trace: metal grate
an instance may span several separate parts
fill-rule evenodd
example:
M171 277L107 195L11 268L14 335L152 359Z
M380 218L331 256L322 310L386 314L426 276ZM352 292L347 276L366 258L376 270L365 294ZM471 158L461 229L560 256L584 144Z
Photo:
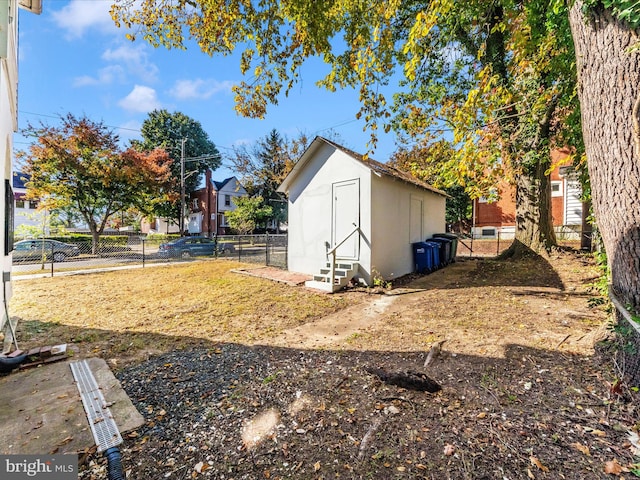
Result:
M86 360L81 360L70 364L71 369L79 390L82 401L99 453L118 445L123 441L110 409L108 407L95 378Z

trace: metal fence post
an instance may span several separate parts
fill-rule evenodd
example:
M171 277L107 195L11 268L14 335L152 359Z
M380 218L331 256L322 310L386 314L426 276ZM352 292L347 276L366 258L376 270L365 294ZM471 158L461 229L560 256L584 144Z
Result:
M269 235L267 230L266 234L265 245L265 265L268 266L270 265L269 252Z
M143 269L145 266L145 246L146 238L141 238L142 246L142 261Z
M500 230L498 230L497 233L497 246L496 255L497 257L500 253Z
M50 258L51 262L51 277L55 276L54 275L54 260L53 256L54 252L54 246L55 245L51 244L51 254Z

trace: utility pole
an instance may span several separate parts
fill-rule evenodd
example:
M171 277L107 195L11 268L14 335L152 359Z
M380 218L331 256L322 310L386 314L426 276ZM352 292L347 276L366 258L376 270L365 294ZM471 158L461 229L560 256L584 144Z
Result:
M186 137L181 140L181 153L180 188L180 193L181 197L179 221L180 231L181 237L184 233L184 219L186 206L185 205L185 150L185 144L187 140Z

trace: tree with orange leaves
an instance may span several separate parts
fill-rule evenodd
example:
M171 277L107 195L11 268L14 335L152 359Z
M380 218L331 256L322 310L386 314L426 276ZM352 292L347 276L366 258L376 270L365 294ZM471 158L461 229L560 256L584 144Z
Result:
M27 151L18 153L18 157L23 163L22 171L30 176L27 186L27 197L40 200L40 207L51 210L62 209L75 211L86 221L91 233L94 253L108 220L115 214L134 208L144 214L151 212L155 203L166 200L171 188L170 166L172 161L164 150L159 149L148 152L142 152L132 148L121 150L118 136L100 122L95 122L85 117L77 118L71 114L61 118L61 126L51 126L41 123L38 127L30 124L25 130L25 134L36 139Z

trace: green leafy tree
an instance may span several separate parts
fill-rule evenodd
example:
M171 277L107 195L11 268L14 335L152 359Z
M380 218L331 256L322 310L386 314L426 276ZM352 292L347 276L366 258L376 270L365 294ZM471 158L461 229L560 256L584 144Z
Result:
M40 203L39 208L77 212L90 228L95 253L101 235L109 219L114 215L132 208L144 213L152 211L156 203L163 200L162 193L170 181L170 168L171 160L164 150L158 149L144 153L131 148L122 151L118 145L118 136L101 123L92 121L85 117L77 118L69 113L58 126L49 126L42 123L38 126L29 125L25 130L25 134L35 138L36 142L31 145L28 150L19 154L20 160L24 163L22 171L31 176L27 184L27 198L38 199Z
M415 4L406 29L410 38L402 52L405 56L406 90L398 94L396 126L414 137L426 137L434 129L449 128L455 148L443 171L450 184L464 185L473 199L486 194L496 187L499 179L507 179L516 186L516 225L515 240L507 254L516 255L531 250L538 252L549 251L556 243L551 213L551 193L548 173L553 168L550 153L554 145L569 145L580 149L579 136L574 136L578 110L574 92L575 84L574 55L566 16L553 10L549 2L537 1L514 3L507 1L486 2L482 1L462 2L432 2L434 9L426 10L423 4Z
M258 226L263 225L271 218L273 214L271 206L265 205L263 197L257 196L255 197L234 197L233 201L236 206L234 210L230 211L225 214L228 222L231 227L240 234L248 234L254 231Z
M167 201L155 204L154 213L158 217L179 223L181 197L181 159L184 153L185 162L184 171L185 197L189 199L189 194L198 188L204 173L208 169L215 170L221 165L221 157L217 148L199 122L180 112L169 113L166 109L152 111L142 125L141 130L142 140L132 142L133 146L144 151L150 151L156 148L161 148L165 150L173 161L171 165L171 174L173 181L166 192ZM184 151L182 150L184 138Z
M445 191L450 196L446 202L446 222L456 231L461 232L468 231L471 225L470 219L471 215L471 199L464 186L451 179L446 173L446 169L455 153L452 143L442 139L435 141L430 140L421 143L399 148L392 156L389 163L394 166L411 174L417 178Z
M285 196L277 192L277 189L310 143L309 138L303 133L291 141L279 134L274 128L268 135L258 141L253 147L243 146L235 147L231 159L236 171L240 174L241 181L250 196L261 196L264 200L264 204L270 206L272 210L272 220L276 221L278 225L287 220L287 201Z

